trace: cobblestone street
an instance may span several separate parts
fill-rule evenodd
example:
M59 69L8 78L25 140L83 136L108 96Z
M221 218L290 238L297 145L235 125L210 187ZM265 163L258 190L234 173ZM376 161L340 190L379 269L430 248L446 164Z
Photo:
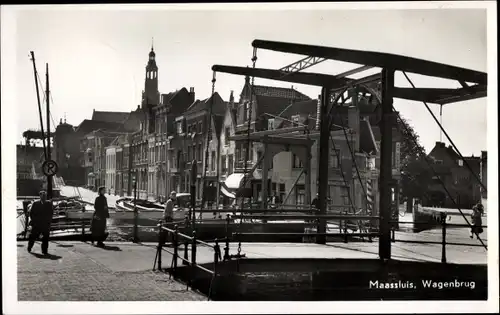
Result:
M91 246L84 243L76 244L51 242L49 249L50 257L41 257L39 243L35 245L31 254L26 251L27 243L18 242L18 301L198 301L207 300L204 296L190 290L186 290L186 286L177 282L168 279L168 274L152 272L155 252L154 248L131 244L121 244L109 246L109 251Z

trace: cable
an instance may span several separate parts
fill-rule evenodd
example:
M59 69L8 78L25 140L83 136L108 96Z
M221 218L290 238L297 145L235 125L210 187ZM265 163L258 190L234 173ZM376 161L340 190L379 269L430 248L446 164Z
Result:
M209 143L212 139L212 133L211 129L212 121L213 108L215 92L216 73L214 70L213 74L212 85L212 93L209 114L206 121L208 127L206 139L207 139L205 149L205 161L203 177L203 191L202 196L201 209L203 210L204 205L205 201L206 187L206 175L208 167L209 144ZM204 212L200 211L200 216ZM211 162L214 163L214 161Z
M448 140L460 157L469 170L478 182L485 192L487 192L487 189L480 179L478 175L474 172L469 164L464 158L463 156L449 136L439 121L431 110L427 103L424 101L421 103L423 103L437 124L440 128L440 130L444 133ZM402 72L403 74L412 87L413 88L415 88L415 86L408 76L403 70Z

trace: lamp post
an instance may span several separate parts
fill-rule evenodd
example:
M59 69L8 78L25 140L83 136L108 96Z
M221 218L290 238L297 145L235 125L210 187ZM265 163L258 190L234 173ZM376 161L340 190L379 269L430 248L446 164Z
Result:
M138 242L138 211L136 206L137 194L136 172L135 170L132 174L132 180L134 192L134 222L133 241L134 243Z

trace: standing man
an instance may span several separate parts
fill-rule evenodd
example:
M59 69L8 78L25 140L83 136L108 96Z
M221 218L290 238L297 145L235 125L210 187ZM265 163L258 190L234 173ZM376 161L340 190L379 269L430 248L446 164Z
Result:
M109 212L106 198L104 195L105 191L105 187L100 187L98 191L99 195L95 200L94 205L95 211L93 216L91 230L92 244L94 244L94 241L97 241L97 246L104 247L103 241L107 238L106 227L106 221L109 216Z
M170 195L170 197L167 201L165 205L164 218L165 222L168 223L173 221L173 214L174 204L176 200L176 192L174 191L172 191Z
M173 222L173 213L174 205L176 198L176 192L172 191L170 195L170 198L166 201L165 205L164 216L164 223L168 224L169 223ZM162 230L161 233L161 245L165 244L168 233Z
M27 251L31 252L33 245L38 238L42 233L42 243L41 248L44 255L48 255L48 249L50 232L50 228L53 214L52 205L51 201L47 201L47 195L45 191L39 191L40 199L34 202L31 207L30 214L30 218L31 232L29 236L28 246Z

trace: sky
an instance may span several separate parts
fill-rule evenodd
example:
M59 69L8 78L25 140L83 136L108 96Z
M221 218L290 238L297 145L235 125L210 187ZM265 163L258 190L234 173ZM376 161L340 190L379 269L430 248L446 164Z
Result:
M251 42L255 39L262 39L400 54L487 72L486 29L486 9L400 10L314 10L267 10L259 9L241 10L176 10L172 9L122 10L111 7L107 11L90 6L84 7L59 6L33 9L28 6L17 13L16 71L18 120L16 131L20 142L23 130L40 128L32 64L28 53L34 50L39 74L45 84L45 64L49 63L52 119L57 123L65 116L69 124L77 125L84 119L90 119L93 110L112 111L131 111L140 104L141 93L144 88L145 68L152 43L156 53L160 93L166 93L186 87L194 87L197 99L208 98L211 92L212 64L251 66L252 51ZM443 124L454 143L464 155L480 155L481 150L486 150L486 98L443 106ZM440 138L439 128L422 103L396 99L393 104L414 128L428 153ZM256 67L278 69L304 56L259 50ZM226 100L234 89L237 101L244 82L243 76L217 73L216 91ZM321 88L255 78L255 84L288 87L292 86L312 98L317 98ZM417 87L460 87L456 82L408 74ZM345 63L326 61L305 71L335 74L356 67ZM396 74L396 86L410 86L401 74ZM439 116L439 105L430 105L435 114Z

